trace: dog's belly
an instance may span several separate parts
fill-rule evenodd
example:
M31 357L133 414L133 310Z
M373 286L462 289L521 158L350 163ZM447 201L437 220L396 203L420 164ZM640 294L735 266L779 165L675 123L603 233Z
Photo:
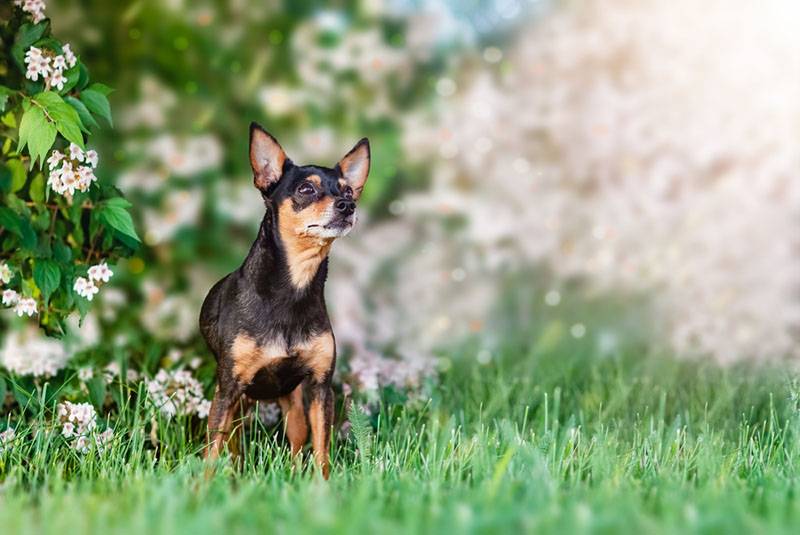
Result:
M261 400L269 400L288 395L309 375L309 368L296 357L287 357L259 369L254 375L252 380L245 390L245 394L252 399Z

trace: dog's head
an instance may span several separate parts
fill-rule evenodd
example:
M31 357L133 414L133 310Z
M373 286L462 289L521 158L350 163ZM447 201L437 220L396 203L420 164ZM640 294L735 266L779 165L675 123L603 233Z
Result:
M254 185L277 212L281 233L292 234L296 237L306 237L330 240L348 234L357 220L356 205L367 179L370 165L370 151L368 139L362 139L332 168L311 165L299 166L292 163L276 140L259 125L252 122L250 129L250 159L254 175Z

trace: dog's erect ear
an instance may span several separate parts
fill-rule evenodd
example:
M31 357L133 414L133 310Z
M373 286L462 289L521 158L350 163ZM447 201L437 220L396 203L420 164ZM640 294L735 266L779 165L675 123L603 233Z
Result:
M370 165L370 148L368 138L362 138L338 163L336 168L353 190L353 196L356 201L360 197L368 176Z
M277 141L259 125L253 121L250 126L250 159L254 177L254 184L260 191L266 191L269 186L277 182L281 177L286 159L285 153Z

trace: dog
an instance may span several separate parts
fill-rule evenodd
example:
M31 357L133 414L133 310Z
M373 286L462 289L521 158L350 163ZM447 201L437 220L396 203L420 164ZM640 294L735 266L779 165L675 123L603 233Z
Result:
M251 123L249 151L255 186L263 198L266 209L257 237L242 265L212 287L202 305L199 324L202 335L217 361L216 388L208 419L208 442L205 453L207 460L218 458L231 432L241 401L277 400L282 410L286 434L294 457L301 452L311 430L313 456L325 479L330 475L329 453L334 401L331 383L336 361L335 339L327 312L324 295L329 253L334 239L348 234L356 222L356 204L363 191L370 169L370 145L364 137L332 168L310 165L296 165L288 158L278 142L258 124Z

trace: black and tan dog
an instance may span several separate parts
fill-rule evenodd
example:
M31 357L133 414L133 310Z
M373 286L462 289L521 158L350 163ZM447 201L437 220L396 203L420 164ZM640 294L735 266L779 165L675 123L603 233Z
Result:
M200 330L217 360L217 387L208 420L209 440L206 458L217 458L232 429L241 400L278 400L285 419L286 432L293 454L299 453L306 441L310 422L314 456L326 479L329 474L329 449L333 412L333 395L331 383L336 357L335 341L326 309L324 294L329 251L333 241L349 232L356 221L356 204L367 179L370 163L369 142L364 138L333 168L295 165L285 154L278 142L254 122L250 128L250 157L255 185L264 199L266 210L258 235L241 267L213 286L203 304L200 317Z

